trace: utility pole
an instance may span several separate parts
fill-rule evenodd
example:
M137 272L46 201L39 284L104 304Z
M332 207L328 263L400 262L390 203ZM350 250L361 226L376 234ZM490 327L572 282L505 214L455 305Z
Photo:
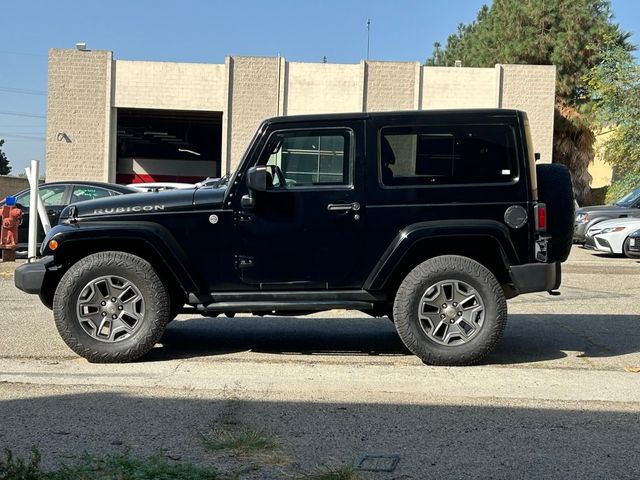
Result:
M371 22L368 18L366 23L367 29L367 48L366 59L369 60L370 46L370 26Z

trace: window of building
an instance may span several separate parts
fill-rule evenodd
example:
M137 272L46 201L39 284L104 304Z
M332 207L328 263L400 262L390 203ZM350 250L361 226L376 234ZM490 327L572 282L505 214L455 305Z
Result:
M267 148L270 153L265 165L274 167L273 187L288 188L319 186L339 186L351 184L350 171L350 160L349 156L351 139L349 131L322 130L311 130L309 131L299 131L277 132L270 138ZM282 181L277 173L278 168L281 173L286 185L281 185Z
M493 125L456 125L397 127L385 128L381 131L379 156L380 162L382 184L389 186L447 184L492 183L512 182L518 174L514 132L512 126L501 124Z

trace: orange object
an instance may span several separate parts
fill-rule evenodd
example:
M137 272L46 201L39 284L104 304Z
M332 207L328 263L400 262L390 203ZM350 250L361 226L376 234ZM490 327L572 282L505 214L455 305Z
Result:
M51 239L48 244L49 248L53 251L57 249L59 244L58 243L55 239Z
M22 211L17 206L2 206L2 226L0 234L0 249L14 249L18 243L18 228L22 222Z

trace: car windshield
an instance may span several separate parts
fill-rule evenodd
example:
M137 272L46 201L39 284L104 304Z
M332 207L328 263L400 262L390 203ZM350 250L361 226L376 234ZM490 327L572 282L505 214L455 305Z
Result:
M637 188L626 195L616 202L616 205L623 207L628 207L634 205L640 198L640 188Z

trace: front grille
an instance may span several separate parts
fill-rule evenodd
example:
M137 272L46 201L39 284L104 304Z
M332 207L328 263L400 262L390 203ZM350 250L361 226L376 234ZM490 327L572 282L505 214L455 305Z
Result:
M595 238L596 243L597 241L598 246L600 246L612 252L612 250L610 245L608 241L602 238Z

